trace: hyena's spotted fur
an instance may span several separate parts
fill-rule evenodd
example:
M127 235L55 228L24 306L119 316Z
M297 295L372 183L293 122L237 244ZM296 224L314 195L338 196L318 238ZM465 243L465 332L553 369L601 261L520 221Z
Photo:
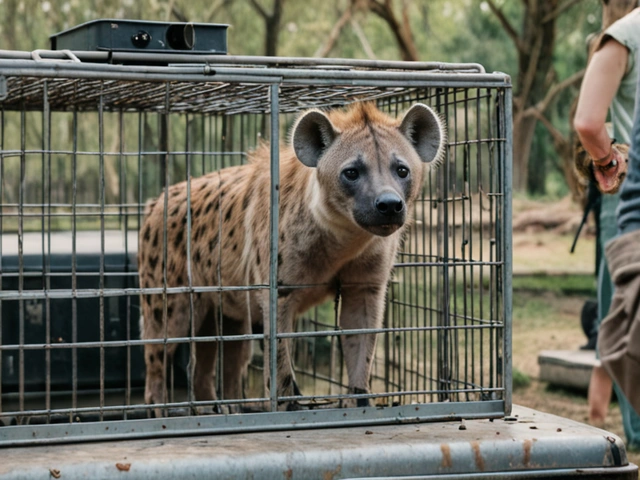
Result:
M342 329L381 327L387 283L408 213L421 188L425 162L438 163L444 155L445 129L438 115L423 104L414 105L400 121L384 115L371 104L357 104L346 111L308 111L300 117L293 130L292 147L282 148L280 163L280 210L278 272L278 331L292 332L296 316L340 292L342 298L340 321ZM191 270L193 286L235 286L268 284L270 252L269 219L270 166L268 148L264 146L255 151L247 165L228 168L191 180ZM260 327L269 336L268 291L262 290L194 294L193 328L196 335L238 335L252 332L252 327ZM187 285L187 182L171 186L167 192L167 287ZM143 339L191 335L189 294L167 294L167 307L164 313L161 294L143 296ZM149 204L141 231L138 262L141 288L163 286L164 195ZM353 335L341 337L351 392L368 393L370 371L375 347L375 335ZM251 356L249 341L223 342L223 396L227 399L241 399L241 382ZM163 369L175 351L175 344L145 345L146 379L145 401L149 403L164 403L166 396ZM197 343L194 387L196 400L215 400L215 365L218 343ZM278 341L277 395L288 396L298 393L294 379L289 340ZM265 385L269 385L269 368L265 368ZM268 351L265 347L265 365L269 365Z

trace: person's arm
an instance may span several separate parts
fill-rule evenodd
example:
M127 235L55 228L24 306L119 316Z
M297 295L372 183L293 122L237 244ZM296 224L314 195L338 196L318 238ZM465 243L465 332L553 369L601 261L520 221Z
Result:
M612 146L612 140L607 132L605 125L608 110L625 73L628 59L628 49L617 41L610 38L593 56L587 68L580 92L578 103L574 120L574 127L585 149L594 160L594 174L603 191L607 191L612 181L617 178L619 163L625 161Z

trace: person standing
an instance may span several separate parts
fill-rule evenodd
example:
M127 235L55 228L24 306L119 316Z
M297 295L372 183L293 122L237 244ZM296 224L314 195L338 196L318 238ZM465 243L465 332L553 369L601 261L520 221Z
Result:
M599 39L586 71L580 93L574 121L574 126L583 146L593 160L593 174L603 195L600 219L600 231L598 242L603 246L617 234L616 209L620 198L617 191L626 172L626 160L613 143L630 143L633 122L637 83L640 71L637 56L640 51L640 8L636 8L609 27ZM604 422L610 398L611 382L607 373L602 368L593 370L589 393L590 419L594 422ZM625 432L630 448L640 448L640 417L633 410L616 385L616 389L622 413ZM598 280L599 322L603 319L609 311L614 288L606 261L603 257ZM609 133L605 124L609 112L613 130Z
M635 119L632 135L627 178L621 187L619 207L617 213L618 235L605 246L606 256L615 286L614 295L609 313L602 322L598 339L600 357L604 366L629 401L636 413L640 413L640 230L640 78L638 78Z

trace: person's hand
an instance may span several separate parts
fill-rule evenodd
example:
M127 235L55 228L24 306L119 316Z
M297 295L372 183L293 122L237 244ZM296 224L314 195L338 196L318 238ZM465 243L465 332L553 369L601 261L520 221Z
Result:
M611 154L603 160L599 161L592 160L593 168L593 173L599 189L603 194L613 194L617 192L626 176L628 159L628 146L621 144L615 144L611 146Z

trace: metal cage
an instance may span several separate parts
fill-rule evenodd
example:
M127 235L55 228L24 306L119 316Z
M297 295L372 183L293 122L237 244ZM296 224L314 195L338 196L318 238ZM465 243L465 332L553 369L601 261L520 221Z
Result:
M427 421L444 419L500 417L511 410L511 83L506 74L488 74L478 65L216 56L38 52L1 52L0 63L0 444L11 445L94 439ZM166 376L169 394L165 418L151 418L152 408L144 403L144 363L139 329L140 295L188 293L195 302L199 293L235 288L268 290L272 301L269 317L273 330L276 324L277 275L277 241L271 240L271 283L238 287L194 286L187 279L182 287L145 291L138 286L136 254L145 201L159 195L166 186L246 161L247 153L264 140L271 141L271 208L272 232L277 232L279 188L278 148L297 113L309 108L335 108L362 101L375 101L380 109L396 116L417 101L430 105L445 118L449 131L446 162L426 180L389 284L384 325L379 330L363 332L379 336L369 397L374 407L340 409L340 402L348 397L339 337L359 333L339 328L339 298L300 317L297 331L265 338L261 331L241 337L254 343L254 355L241 397L199 403L194 400L189 364L197 341L237 342L238 336L164 338L180 345ZM262 368L260 350L285 337L294 339L294 359L304 410L279 413L276 394L263 387ZM196 408L234 405L238 413L195 415Z

